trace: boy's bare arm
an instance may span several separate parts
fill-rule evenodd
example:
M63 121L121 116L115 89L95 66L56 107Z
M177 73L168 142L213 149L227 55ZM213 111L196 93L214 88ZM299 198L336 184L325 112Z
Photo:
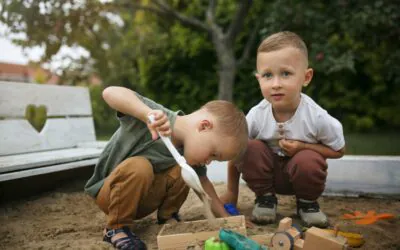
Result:
M164 136L169 136L171 133L170 124L168 118L163 111L159 110L154 110L149 107L145 104L136 96L135 92L129 89L122 87L112 86L105 89L102 94L103 98L110 107L124 114L132 116L146 123L152 135L153 140L157 139L158 137L157 131ZM152 124L148 123L148 115L153 114L155 120Z
M237 170L233 162L229 160L228 167L228 174L227 189L226 193L222 195L220 199L224 204L227 203L231 203L235 205L236 207L237 203L239 190L239 184L240 174Z
M102 94L103 98L110 107L124 114L130 115L139 119L146 123L148 118L147 119L147 115L153 110L146 105L136 96L135 92L129 89L122 87L113 86L105 88Z
M341 150L336 151L322 144L315 144L307 143L303 143L304 145L303 144L304 149L310 149L315 151L321 154L323 157L328 158L341 158L344 154L345 150L344 146Z
M211 207L214 214L218 217L228 217L230 216L226 211L222 203L217 194L213 185L210 181L207 176L201 176L200 179L202 186L204 190L209 196L211 199Z
M315 151L319 153L325 158L339 158L343 156L344 154L345 148L339 149L341 150L336 151L322 144L317 144L307 143L300 141L283 139L279 141L279 145L284 151L286 155L291 156L292 156L301 150L308 149Z

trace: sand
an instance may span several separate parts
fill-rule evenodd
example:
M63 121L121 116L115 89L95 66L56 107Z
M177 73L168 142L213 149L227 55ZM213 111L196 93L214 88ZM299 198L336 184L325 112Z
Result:
M85 180L77 180L54 190L21 200L2 203L0 209L0 249L114 249L107 243L102 242L102 231L105 221L105 216L96 206L91 198L81 191ZM360 249L371 249L400 250L400 219L383 220L371 225L362 226L356 225L352 222L345 222L339 219L342 214L356 210L365 211L373 209L380 213L394 213L397 217L400 213L400 200L394 200L356 198L322 197L320 201L320 205L330 218L331 224L338 223L341 229L363 234L367 242ZM157 249L156 237L162 226L156 224L156 218L154 214L136 222L133 229L146 243L150 249ZM189 221L204 219L202 204L192 191L180 212L182 219ZM295 214L295 200L288 196L279 196L279 205L278 209L279 217L292 216L294 220L298 220ZM250 215L254 202L254 194L245 186L241 186L239 208L243 214ZM260 226L248 230L248 234L258 234L275 232L276 225ZM219 194L223 193L225 184L216 184L216 189Z

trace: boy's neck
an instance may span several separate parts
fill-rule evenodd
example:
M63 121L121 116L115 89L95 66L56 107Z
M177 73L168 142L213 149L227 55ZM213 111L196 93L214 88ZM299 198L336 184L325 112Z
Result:
M289 120L293 117L297 110L298 106L299 106L301 101L301 96L293 105L285 107L283 107L279 109L272 107L273 114L276 121L281 123Z
M172 143L177 147L182 147L184 143L186 136L189 131L191 131L191 127L193 126L193 121L190 120L191 113L190 115L178 116L177 115L172 133Z
M273 114L276 121L277 122L282 123L288 121L295 113L295 111L279 111L273 110Z

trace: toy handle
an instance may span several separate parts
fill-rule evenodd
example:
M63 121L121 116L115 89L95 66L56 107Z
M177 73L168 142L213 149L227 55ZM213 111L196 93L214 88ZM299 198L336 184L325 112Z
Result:
M231 215L236 216L236 215L240 215L240 214L236 207L231 203L227 203L223 205L225 206L224 207L227 212Z
M184 157L183 158L172 143L169 137L167 137L162 135L157 131L158 134L170 152L175 160L176 160L178 164L182 166L182 165L186 164L186 161ZM153 116L152 114L148 116L150 123L152 123L155 121L154 114Z

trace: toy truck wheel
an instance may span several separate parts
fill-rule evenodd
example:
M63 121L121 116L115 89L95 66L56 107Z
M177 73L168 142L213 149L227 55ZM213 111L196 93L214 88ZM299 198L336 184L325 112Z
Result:
M271 242L272 250L292 250L294 245L294 239L289 233L285 232L279 232L275 233L271 240Z

